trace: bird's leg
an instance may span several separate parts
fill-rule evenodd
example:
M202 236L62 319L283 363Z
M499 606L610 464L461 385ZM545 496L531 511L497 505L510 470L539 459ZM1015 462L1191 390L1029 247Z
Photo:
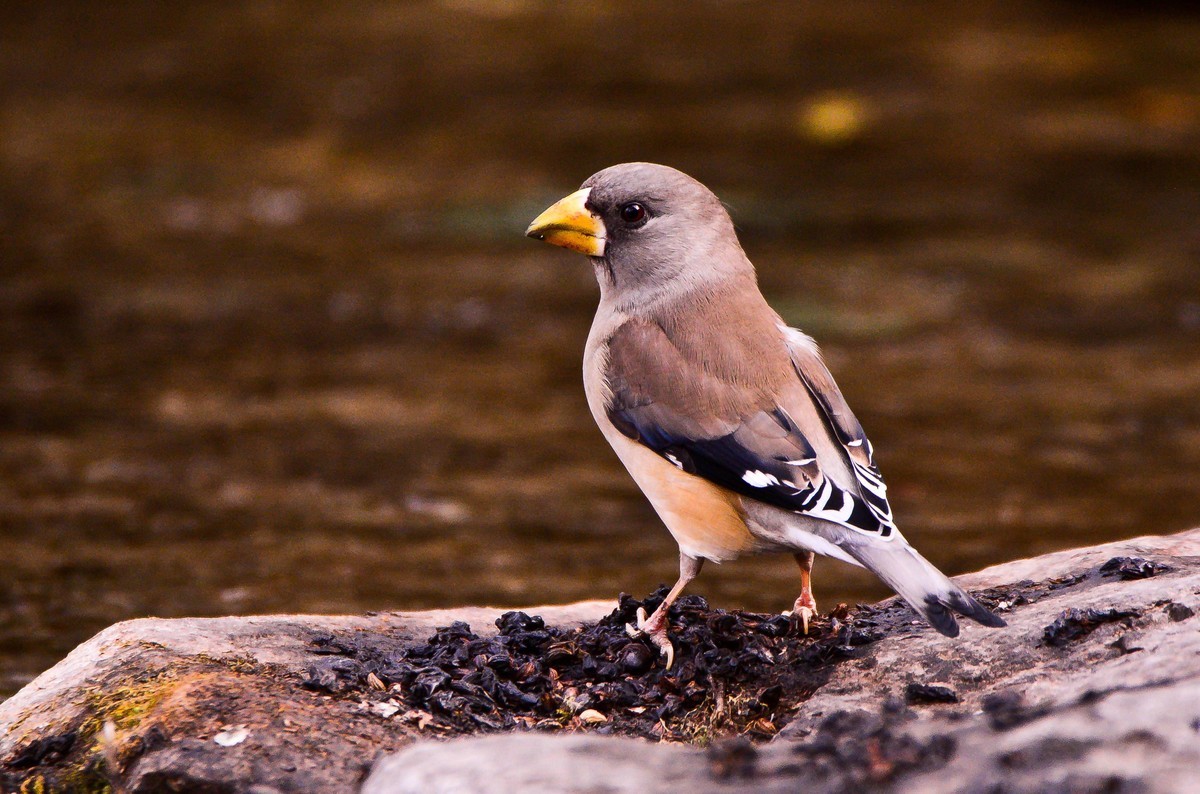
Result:
M668 635L668 610L686 586L690 582L699 574L703 564L703 558L695 558L680 552L680 574L677 581L659 607L648 618L644 608L639 607L637 613L637 627L627 623L626 630L631 636L647 635L659 649L661 655L666 657L666 670L672 668L674 657L674 649Z
M801 586L801 593L795 601L792 612L793 619L799 619L802 625L803 633L807 635L810 621L816 614L816 603L812 593L811 584L811 573L815 558L814 552L810 551L797 552L794 556L800 568Z

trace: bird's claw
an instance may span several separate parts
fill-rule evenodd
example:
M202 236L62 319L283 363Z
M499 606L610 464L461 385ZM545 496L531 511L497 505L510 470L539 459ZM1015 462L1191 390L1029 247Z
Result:
M628 636L635 639L642 637L646 634L647 613L643 607L638 607L636 615L637 619L636 624L626 623L625 629Z
M811 621L817 615L815 602L810 594L806 592L797 598L792 610L783 614L790 618L793 630L800 628L804 635L808 635Z
M800 620L803 634L806 635L809 633L809 626L810 622L815 615L815 610L806 606L802 606L794 610L793 614L793 618L797 618Z
M664 669L669 671L672 668L674 659L674 652L673 645L669 639L665 635L661 636L652 636L651 638L659 648L661 656L665 657L666 663Z
M635 639L647 636L659 650L661 656L665 657L666 661L665 669L670 671L674 660L674 651L673 646L668 636L665 621L660 625L651 625L644 608L639 607L637 611L637 624L626 623L625 629L628 636Z

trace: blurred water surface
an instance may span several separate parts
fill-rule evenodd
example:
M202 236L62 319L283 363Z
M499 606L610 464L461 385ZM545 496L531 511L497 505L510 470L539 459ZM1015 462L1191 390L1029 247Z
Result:
M597 290L582 259L522 239L527 220L601 166L637 158L670 163L701 178L728 201L768 296L787 319L816 336L877 449L902 529L948 573L1063 547L1193 526L1200 512L1200 17L1185 6L1028 2L695 3L685 14L668 2L566 4L512 1L309 3L7 3L0 14L0 693L10 692L99 628L126 617L417 608L472 603L516 605L643 592L675 576L675 546L590 422L578 369ZM798 580L789 558L755 558L708 569L692 588L721 606L781 610L795 598ZM867 575L822 561L814 582L822 606L885 595Z

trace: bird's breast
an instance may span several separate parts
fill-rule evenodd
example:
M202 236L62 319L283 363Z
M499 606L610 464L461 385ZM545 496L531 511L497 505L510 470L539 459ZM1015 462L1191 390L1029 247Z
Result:
M606 439L675 539L682 551L690 556L721 562L758 549L762 544L750 532L745 522L741 497L702 478L682 471L648 448L622 434L608 418L607 406L611 394L604 377L607 354L606 336L596 337L595 328L585 351L584 366L585 393L594 419Z

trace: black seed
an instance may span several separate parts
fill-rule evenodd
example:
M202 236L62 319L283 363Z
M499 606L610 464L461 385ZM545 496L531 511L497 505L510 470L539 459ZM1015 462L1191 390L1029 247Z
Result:
M1137 557L1114 557L1098 568L1102 576L1120 576L1121 579L1130 580L1148 578L1171 569L1167 565Z
M1137 611L1111 609L1105 610L1097 610L1093 609L1081 610L1073 608L1063 611L1052 624L1045 627L1043 634L1043 640L1045 644L1057 647L1063 647L1088 635L1103 623L1118 621L1138 616Z
M530 616L523 612L511 611L505 613L496 620L496 625L502 634L512 634L518 632L538 631L545 628L544 620L539 616Z
M906 701L911 704L952 703L959 702L959 698L953 689L944 685L930 684L924 684L913 682L906 685L905 696Z
M771 638L778 638L786 636L790 630L791 625L791 621L789 617L784 615L776 615L760 623L758 627L759 632Z
M620 666L626 673L640 675L650 668L655 658L655 653L639 641L627 645L621 652L619 659Z

